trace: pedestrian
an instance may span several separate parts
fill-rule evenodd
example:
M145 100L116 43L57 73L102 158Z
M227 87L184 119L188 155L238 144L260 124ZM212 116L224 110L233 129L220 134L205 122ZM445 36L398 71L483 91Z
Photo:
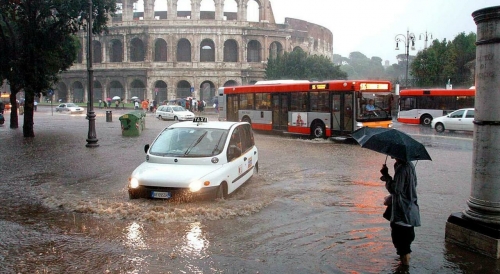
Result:
M119 105L119 100L116 100L115 103L115 108L118 109Z
M134 109L137 110L139 109L139 102L136 100L134 103Z
M385 182L386 188L390 194L384 204L388 205L388 209L384 215L390 222L392 241L403 266L409 266L411 250L411 244L415 238L414 227L420 226L420 215L416 189L417 184L417 180L415 168L412 162L396 158L394 166L394 179L389 175L387 166L384 164L380 171L382 175L381 180Z
M99 109L103 108L102 107L102 101L103 100L99 99Z
M112 102L110 98L108 98L108 103L107 101L108 108L111 108L113 106L111 104Z
M37 107L38 103L35 99L34 101L34 111L37 111Z
M144 112L147 112L149 104L147 100L148 99L144 100L143 100L141 104L141 106Z

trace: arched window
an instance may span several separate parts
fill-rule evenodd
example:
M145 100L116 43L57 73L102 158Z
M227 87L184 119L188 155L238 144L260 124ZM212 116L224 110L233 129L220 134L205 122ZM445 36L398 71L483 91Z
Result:
M155 43L155 54L154 61L158 62L163 61L167 61L167 44L164 39L157 39Z
M133 38L135 39L132 39L130 47L130 61L133 62L143 62L145 59L145 49L144 44L142 40L138 38Z
M109 53L110 58L110 62L122 62L123 60L123 49L121 41L116 39L114 39L111 41L110 50L110 55Z
M236 41L232 39L228 39L230 40L226 40L224 44L224 62L238 62L238 46Z
M177 46L177 61L180 62L191 62L191 44L187 39L183 38L179 40Z
M92 62L95 63L102 63L102 50L101 43L98 41L94 40L92 44L93 44L93 48Z
M215 62L215 46L213 41L209 39L205 39L201 42L200 47L200 62Z
M261 51L261 43L255 40L251 40L248 44L247 49L247 62L260 62L261 60L261 55L260 51Z

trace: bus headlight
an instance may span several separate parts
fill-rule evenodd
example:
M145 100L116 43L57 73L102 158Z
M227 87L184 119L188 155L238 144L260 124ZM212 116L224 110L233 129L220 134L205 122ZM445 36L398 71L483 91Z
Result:
M139 187L139 182L137 178L132 177L130 180L130 188L134 189Z
M195 192L199 191L202 187L202 182L198 181L196 181L191 183L190 182L189 188L191 192Z

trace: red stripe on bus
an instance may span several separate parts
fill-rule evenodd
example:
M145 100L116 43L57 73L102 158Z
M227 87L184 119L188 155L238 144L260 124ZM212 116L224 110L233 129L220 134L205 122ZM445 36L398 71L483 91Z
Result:
M251 124L253 129L258 130L264 130L271 131L272 129L272 124L259 124L253 123Z
M289 126L288 128L288 132L292 133L296 133L308 135L310 134L310 129L309 127L305 127Z
M397 118L398 122L410 124L420 124L420 119L416 118Z

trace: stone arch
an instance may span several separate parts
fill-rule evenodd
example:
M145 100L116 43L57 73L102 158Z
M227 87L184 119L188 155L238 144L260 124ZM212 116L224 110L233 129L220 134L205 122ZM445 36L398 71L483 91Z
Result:
M104 96L102 86L100 82L100 81L95 80L97 81L94 81L94 86L93 91L94 97L93 95L94 102L99 102L97 101L102 100L104 99L103 94Z
M93 50L92 61L94 63L102 63L102 46L100 41L94 40L93 39L92 46L93 46L92 49Z
M65 83L61 81L61 82L58 83L54 93L56 96L55 100L58 102L60 101L65 102L68 100L68 89Z
M223 20L232 21L238 20L238 1L236 0L225 0L224 3Z
M210 39L204 39L200 44L200 62L215 62L215 43Z
M215 5L215 1L213 0L201 0L200 11L200 19L203 20L215 20L215 10L216 12Z
M146 86L143 81L138 79L135 79L131 82L130 87L130 96L129 98L136 96L140 99L142 100L145 99L150 99L148 98L147 97L147 91Z
M177 83L176 92L176 97L179 98L183 98L190 97L191 95L191 85L188 81L184 80L182 80Z
M279 56L282 56L284 51L283 52L283 47L281 43L277 41L275 41L271 43L269 49L269 59L275 59Z
M73 95L73 102L76 103L83 103L84 101L85 92L83 84L79 81L75 81L72 85Z
M116 39L112 39L110 43L109 52L109 61L112 62L123 62L123 46L121 40Z
M167 83L161 80L159 80L155 82L154 89L155 92L154 97L158 105L161 105L163 101L169 100L168 99L168 88Z
M200 100L205 100L207 103L212 101L212 98L215 96L216 92L215 84L212 82L207 80L201 83L199 92Z
M225 82L223 86L226 87L236 86L239 84L234 80L229 80Z
M161 38L159 38L155 40L154 55L154 61L158 62L167 61L167 44L165 40Z
M140 39L136 37L131 40L130 45L130 61L133 62L141 62L145 61L145 47L144 42Z
M253 0L247 0L247 21L252 22L260 22L260 14L262 6L260 2L261 1Z
M260 62L261 60L261 43L258 41L256 40L252 40L248 42L247 47L247 62Z
M226 62L238 62L238 45L235 39L229 39L224 42L224 54L223 61Z
M108 98L113 98L114 96L118 96L121 98L125 98L125 92L123 86L121 82L116 80L112 80L114 81L111 81L109 87Z
M176 53L177 61L180 62L191 62L191 44L189 40L185 38L182 38L178 41L177 46L177 55Z
M292 51L298 51L296 50L304 51L304 48L303 50L301 46L295 46Z

